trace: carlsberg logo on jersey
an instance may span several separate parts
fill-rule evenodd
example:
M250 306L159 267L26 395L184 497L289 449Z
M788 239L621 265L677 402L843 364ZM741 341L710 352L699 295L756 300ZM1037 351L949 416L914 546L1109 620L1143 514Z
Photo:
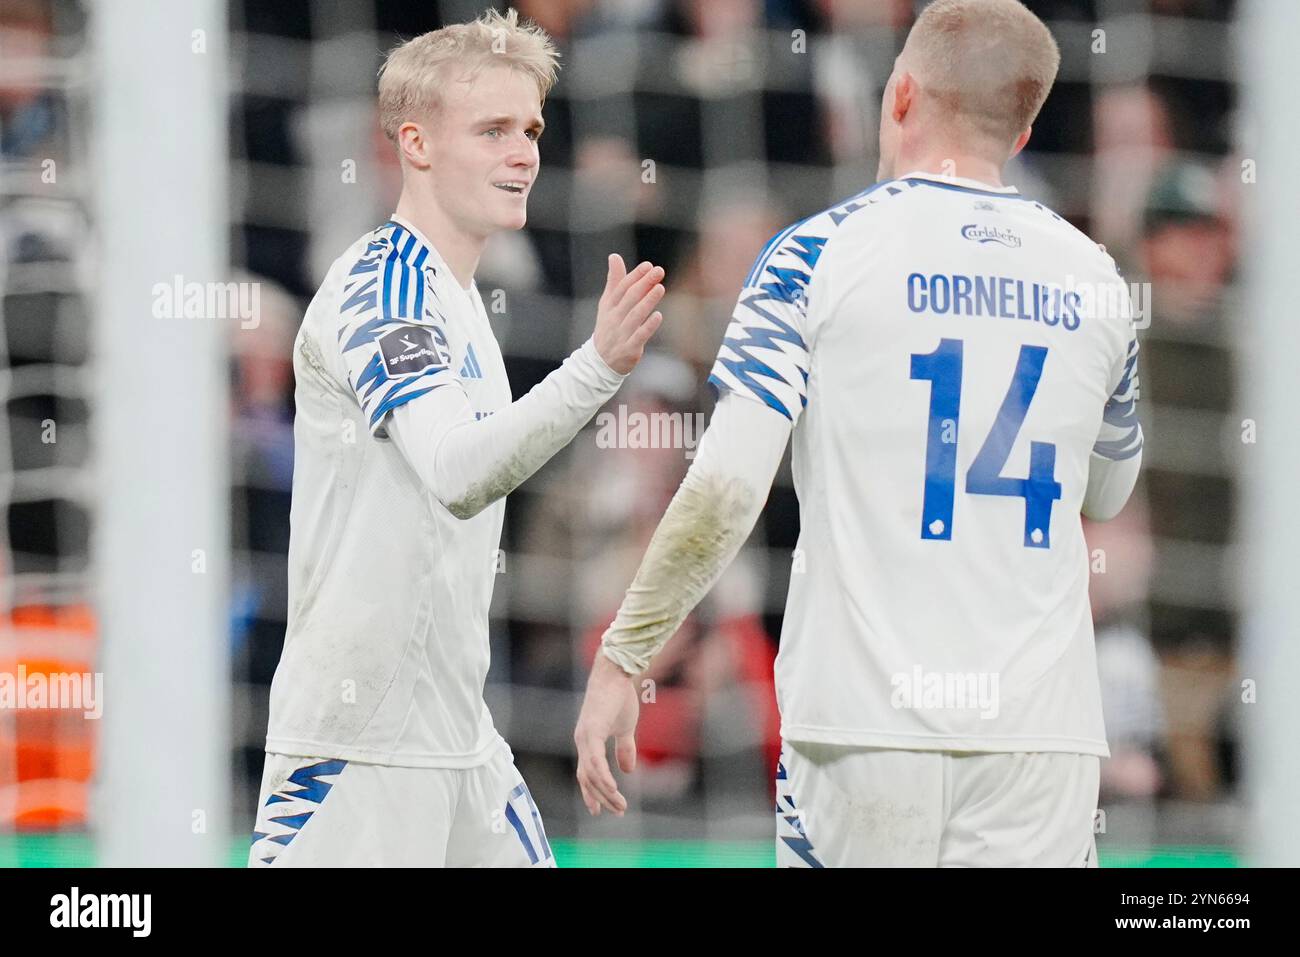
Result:
M977 242L981 244L996 243L1009 248L1020 248L1022 244L1022 239L1010 229L994 226L975 224L969 224L962 227L961 234L965 239Z
M891 678L892 687L891 704L895 709L926 710L978 710L982 719L995 719L999 712L999 677L997 673L973 673L927 672L919 665L915 665L910 673L896 673Z

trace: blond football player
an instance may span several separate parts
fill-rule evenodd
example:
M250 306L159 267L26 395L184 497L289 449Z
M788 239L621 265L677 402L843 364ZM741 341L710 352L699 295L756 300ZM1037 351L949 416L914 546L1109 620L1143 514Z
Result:
M309 308L295 343L296 415L287 639L272 686L265 772L249 865L554 866L540 814L482 700L489 660L488 617L506 495L566 444L619 387L659 325L663 270L646 262L627 273L619 256L610 256L608 279L590 338L530 393L513 402L502 357L473 277L489 236L522 227L538 173L543 99L555 80L556 52L548 36L510 11L417 36L389 54L379 82L380 123L399 154L404 184L393 216L338 257Z

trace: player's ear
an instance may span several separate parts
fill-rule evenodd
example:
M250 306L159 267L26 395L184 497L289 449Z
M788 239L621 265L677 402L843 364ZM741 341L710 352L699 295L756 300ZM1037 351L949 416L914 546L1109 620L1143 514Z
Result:
M413 122L407 121L400 126L397 132L397 140L399 151L408 164L417 169L427 169L431 164L429 153L430 141L423 127Z
M917 88L915 80L909 72L903 71L898 74L893 93L893 102L888 105L893 120L900 124L910 110L914 100Z
M1032 125L1021 133L1015 142L1008 158L1014 157L1021 152L1029 140L1032 133Z

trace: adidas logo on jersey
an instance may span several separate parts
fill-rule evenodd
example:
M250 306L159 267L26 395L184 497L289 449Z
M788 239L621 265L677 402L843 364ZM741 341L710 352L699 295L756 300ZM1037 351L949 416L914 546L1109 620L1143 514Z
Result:
M472 344L467 346L466 356L458 374L462 379L483 379L483 373L474 351Z

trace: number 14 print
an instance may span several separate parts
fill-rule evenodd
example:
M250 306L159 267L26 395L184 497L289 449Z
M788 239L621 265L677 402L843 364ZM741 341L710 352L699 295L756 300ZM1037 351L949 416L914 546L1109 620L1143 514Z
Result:
M1025 500L1024 547L1050 548L1050 516L1054 501L1061 498L1062 489L1054 476L1056 444L1031 441L1028 478L1014 478L1001 475L1039 384L1048 348L1023 345L1007 392L994 424L967 473L965 490L968 494L1019 497ZM943 338L934 352L911 355L911 379L931 382L921 534L922 539L952 540L957 444L959 430L963 358L963 340Z

